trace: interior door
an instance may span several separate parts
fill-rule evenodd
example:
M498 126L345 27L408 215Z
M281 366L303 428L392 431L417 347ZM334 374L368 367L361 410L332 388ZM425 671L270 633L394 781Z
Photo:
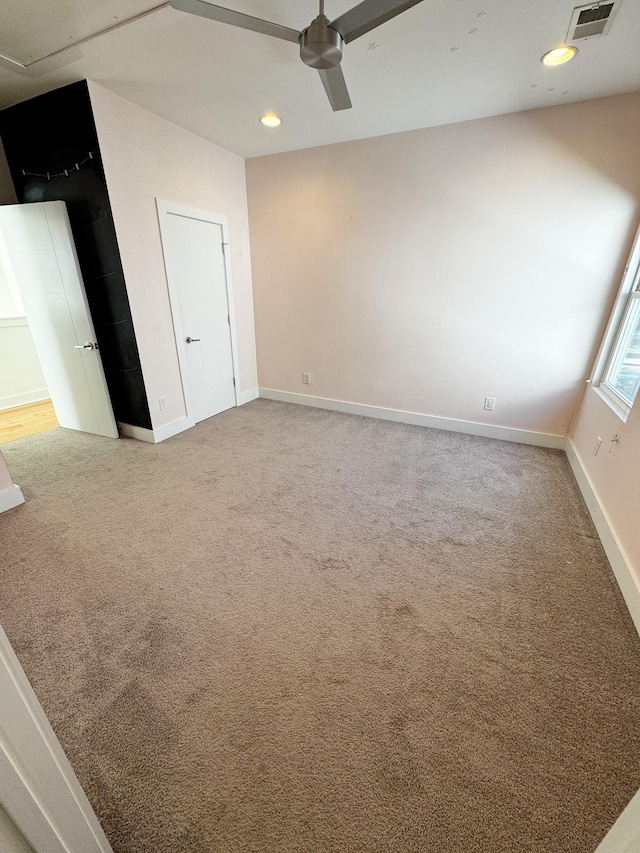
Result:
M182 213L177 206L163 210L159 202L159 208L163 248L188 417L197 423L236 405L233 356L222 223L212 221L213 214Z
M30 844L28 850L34 853L114 853L37 699L4 632L0 626L0 790L3 808L19 832ZM0 827L0 849L5 853L15 848L4 845Z
M65 203L61 201L0 206L0 233L6 258L20 290L26 313L58 421L63 427L111 437L119 437L80 271Z

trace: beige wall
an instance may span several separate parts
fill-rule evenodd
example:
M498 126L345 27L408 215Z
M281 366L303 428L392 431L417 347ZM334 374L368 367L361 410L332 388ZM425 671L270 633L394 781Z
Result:
M565 435L578 406L638 219L640 185L640 93L247 160L247 173L260 386L427 414ZM496 413L483 412L484 396L497 397ZM312 385L302 385L302 372L311 372Z
M240 392L251 390L257 383L249 243L244 161L239 157L116 95L91 82L89 88L109 193L150 407L153 427L157 428L183 417L185 412L155 201L155 197L226 215L229 221L233 294L237 324L239 361L237 382ZM166 411L159 411L158 399L164 395L169 403Z

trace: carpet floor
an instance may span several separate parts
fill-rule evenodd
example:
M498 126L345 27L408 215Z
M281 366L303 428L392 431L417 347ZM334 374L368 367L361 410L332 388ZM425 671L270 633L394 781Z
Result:
M104 439L59 429L7 444L2 451L28 503L0 517L2 549L0 619L116 853L591 853L640 784L640 644L563 453L550 450L259 400L214 418L160 445Z

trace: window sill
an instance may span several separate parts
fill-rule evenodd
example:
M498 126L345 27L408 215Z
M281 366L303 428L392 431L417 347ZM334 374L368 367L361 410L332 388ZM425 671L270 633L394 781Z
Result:
M620 420L624 423L626 423L630 410L631 409L600 386L593 386L592 384L591 388L609 407Z

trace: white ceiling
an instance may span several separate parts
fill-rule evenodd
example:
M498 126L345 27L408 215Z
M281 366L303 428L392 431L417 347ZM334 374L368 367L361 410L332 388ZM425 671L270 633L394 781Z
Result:
M0 59L0 108L86 77L242 156L248 157L639 90L640 66L637 37L640 32L640 0L622 0L608 35L578 42L579 55L568 65L548 70L540 64L541 54L565 40L572 11L578 0L426 0L345 47L342 65L354 109L335 113L330 108L317 72L301 64L295 44L173 10L165 6L47 59L40 58L158 5L146 0L3 0L0 16L0 53L28 66L24 69ZM220 4L301 30L318 14L313 0L218 0ZM276 111L284 120L277 130L265 130L257 119L265 111ZM331 20L356 3L349 0L326 0L326 13Z

